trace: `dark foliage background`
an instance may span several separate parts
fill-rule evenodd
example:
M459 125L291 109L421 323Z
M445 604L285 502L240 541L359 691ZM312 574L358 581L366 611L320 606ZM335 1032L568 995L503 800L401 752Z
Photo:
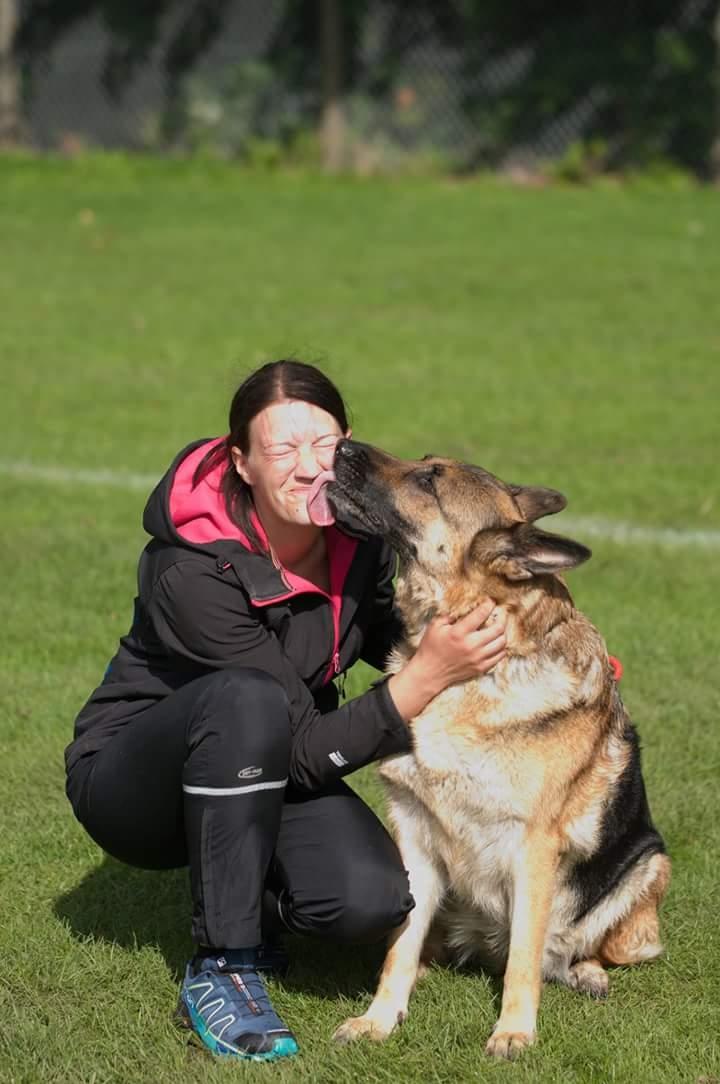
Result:
M587 0L529 0L521 4L498 0L416 0L413 4L354 0L336 4L339 31L332 43L354 140L382 140L404 150L434 146L459 167L498 166L516 159L560 156L580 142L583 160L601 168L616 168L670 161L704 176L709 172L718 125L718 10L715 0L647 0L603 5ZM24 0L17 42L30 112L35 91L55 52L71 38L80 41L90 25L100 29L87 47L98 70L98 87L119 110L141 72L153 69L160 116L157 140L167 146L188 143L188 79L205 68L204 82L236 109L241 101L245 122L223 149L240 154L249 138L270 138L286 149L301 131L317 129L324 105L322 78L329 45L322 46L322 21L333 1L271 0L263 5L235 0ZM67 116L68 130L82 129L80 117Z

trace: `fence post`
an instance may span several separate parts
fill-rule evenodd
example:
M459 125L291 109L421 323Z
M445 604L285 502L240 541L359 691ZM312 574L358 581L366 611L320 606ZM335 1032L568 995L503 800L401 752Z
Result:
M17 0L0 0L0 148L14 146L19 142L21 131L20 108L20 83L18 69L14 51L14 41L18 23L18 15Z
M321 55L322 73L322 104L321 139L323 166L328 171L335 172L342 168L345 150L346 130L344 109L342 100L344 67L343 33L340 0L320 0L321 9L320 14Z
M716 183L720 183L720 0L718 0L713 25L714 54L713 59L713 109L714 129L712 142L710 150L710 167L712 178Z

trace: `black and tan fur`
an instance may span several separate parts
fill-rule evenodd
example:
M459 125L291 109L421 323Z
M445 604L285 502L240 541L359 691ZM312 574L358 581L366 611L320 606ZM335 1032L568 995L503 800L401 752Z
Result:
M396 596L407 632L388 669L395 671L413 654L431 617L441 612L459 619L487 595L506 616L507 656L488 674L445 690L412 723L414 752L386 760L380 765L396 839L409 874L416 906L392 941L375 998L364 1016L346 1021L335 1034L337 1041L386 1037L407 1013L408 1001L429 946L440 941L455 959L478 958L484 966L505 974L501 1015L485 1049L494 1056L513 1057L534 1040L542 980L551 979L598 997L608 992L607 964L633 964L659 955L658 907L669 883L670 863L650 816L641 774L637 736L622 703L601 635L574 605L560 574L591 556L586 547L534 527L534 521L565 506L564 497L552 490L508 485L479 468L435 457L409 463L353 441L342 441L336 455L336 480L328 490L338 516L390 539L401 559Z

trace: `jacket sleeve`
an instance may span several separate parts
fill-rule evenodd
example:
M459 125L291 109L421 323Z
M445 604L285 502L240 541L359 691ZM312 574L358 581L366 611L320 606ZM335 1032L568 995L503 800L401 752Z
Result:
M361 658L377 669L382 670L394 645L402 639L403 631L403 623L394 604L394 579L396 571L397 559L394 550L384 543L380 554L379 571L373 612L361 653Z
M208 668L251 667L265 671L280 681L288 698L293 736L289 776L294 784L308 790L316 790L370 762L410 748L410 734L384 682L329 713L321 714L316 708L313 697L274 634L268 631L254 615L242 587L230 577L220 580L206 564L190 558L167 569L155 584L147 611L159 638L167 649Z

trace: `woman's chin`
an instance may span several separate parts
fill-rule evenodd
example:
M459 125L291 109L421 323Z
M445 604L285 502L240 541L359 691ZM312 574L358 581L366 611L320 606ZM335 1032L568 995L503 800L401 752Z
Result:
M306 505L302 507L298 507L291 509L286 509L284 513L283 518L287 524L306 527L313 526L313 524L308 513Z

